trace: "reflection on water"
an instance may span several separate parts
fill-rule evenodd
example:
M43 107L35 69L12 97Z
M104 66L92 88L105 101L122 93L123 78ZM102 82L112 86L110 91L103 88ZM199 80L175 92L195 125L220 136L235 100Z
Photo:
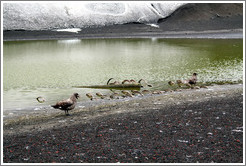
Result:
M175 80L189 77L194 72L198 73L199 82L205 83L234 82L242 82L243 78L243 39L231 39L227 40L215 39L94 39L76 40L40 41L4 42L3 47L3 80L4 110L39 105L35 99L38 96L43 96L47 100L46 105L51 104L61 99L66 98L74 92L80 93L83 97L81 100L85 100L85 93L91 92L94 93L99 91L105 93L110 93L110 90L80 89L72 88L72 86L87 85L99 85L106 84L107 80L112 77L116 80L133 79L138 80L142 78L154 85L153 89L163 89L168 88L168 80Z

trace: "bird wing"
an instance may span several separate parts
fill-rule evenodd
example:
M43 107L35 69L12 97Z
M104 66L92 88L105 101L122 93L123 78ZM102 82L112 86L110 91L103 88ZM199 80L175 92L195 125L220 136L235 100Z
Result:
M60 107L65 108L69 107L74 104L72 100L68 99L66 100L65 100L57 102L57 104L56 105Z
M189 80L182 80L183 85L184 84L188 84L189 82Z
M190 82L188 83L194 83L195 84L197 80L196 76L192 76L188 81Z

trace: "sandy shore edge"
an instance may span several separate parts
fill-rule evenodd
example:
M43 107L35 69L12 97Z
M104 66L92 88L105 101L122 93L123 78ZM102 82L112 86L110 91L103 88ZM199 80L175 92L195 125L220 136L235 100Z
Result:
M3 36L3 41L15 41L38 40L54 40L77 39L94 39L127 38L199 38L226 39L242 39L243 37L243 29L237 29L217 30L195 31L168 31L160 32L156 31L130 32L123 32L110 32L112 33L105 32L101 32L99 31L95 32L92 30L88 33L87 30L82 29L81 32L75 33L67 32L45 31L4 31Z
M234 85L220 85L212 86L207 89L189 90L169 93L142 98L138 98L122 102L116 102L110 106L104 107L78 109L69 117L62 115L44 121L34 122L27 124L17 125L4 129L4 150L3 161L6 163L199 163L243 163L243 85L236 84Z
M29 115L25 116L17 117L13 119L8 119L3 122L4 135L8 135L41 131L44 130L48 130L52 128L60 128L81 123L90 123L103 116L123 114L127 114L133 112L140 114L146 110L159 109L165 109L165 107L171 107L177 105L191 103L189 104L205 101L213 100L213 98L227 97L232 96L239 93L243 95L243 84L235 84L233 85L221 85L209 86L208 88L194 89L184 89L181 91L167 92L163 94L155 95L149 95L142 97L136 97L131 99L117 100L113 100L105 102L95 102L93 106L93 102L86 106L81 106L81 103L78 103L77 108L71 112L72 116L64 116L64 111L50 110L48 111L55 112L48 115Z

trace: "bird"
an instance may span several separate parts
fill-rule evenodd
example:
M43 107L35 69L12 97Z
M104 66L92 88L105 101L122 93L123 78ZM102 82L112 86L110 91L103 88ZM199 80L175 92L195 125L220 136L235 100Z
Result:
M94 98L92 94L91 93L87 93L86 96L91 100L95 99Z
M175 83L176 82L170 81L167 83L171 86L173 86Z
M198 86L193 86L195 87L191 87L191 89L200 89L200 87Z
M102 94L103 93L97 92L96 95L102 99L103 99L107 96Z
M42 97L40 96L35 99L40 103L46 102L44 101L46 100Z
M119 99L120 94L115 92L111 95L110 94L110 98L112 99L116 98L114 97L117 96L116 99Z
M132 78L129 82L132 84L139 84L133 79Z
M109 82L114 78L110 78L107 82L107 85L109 85Z
M117 85L121 83L118 81L114 81L116 82L108 83L114 78L110 78L107 82L107 85Z
M197 81L197 76L198 74L197 73L193 73L192 77L188 80L188 83L192 85L195 85Z
M126 80L122 81L122 85L123 84L127 82L130 84L138 84L138 82L137 82L133 79L129 80Z
M145 84L149 87L154 87L152 85L147 83L144 79L140 79L138 82L140 85L143 80Z
M173 92L173 90L171 89L165 89L165 92Z
M177 83L180 88L183 83L183 81L181 80L177 80L176 83Z
M156 90L151 93L153 94L162 94L164 92L162 91Z
M191 83L190 85L188 80L177 80L176 82L180 88L181 87L183 86L181 85L187 85L185 86L191 87Z
M144 90L143 89L142 94L147 94L152 92L148 90Z
M208 87L204 85L201 85L200 88L204 88L208 89Z
M70 110L74 109L76 105L77 101L78 98L80 97L78 93L73 93L75 94L71 95L71 97L65 100L60 101L55 104L56 105L52 105L50 106L56 109L64 110L66 115L68 116L71 115L67 112Z
M131 93L128 91L124 90L120 91L125 95L129 97L133 97Z
M182 84L183 84L190 87L193 85L195 85L197 81L197 76L198 74L197 73L193 73L192 77L190 79L184 80L177 80L176 82L180 88Z
M123 84L127 83L126 82L130 83L130 80L123 80L122 83Z
M141 94L139 95L143 96L143 94L137 90L131 90L131 91L133 95L137 94Z

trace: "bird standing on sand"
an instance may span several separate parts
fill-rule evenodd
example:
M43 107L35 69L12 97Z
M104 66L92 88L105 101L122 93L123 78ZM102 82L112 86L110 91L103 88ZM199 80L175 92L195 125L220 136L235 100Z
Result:
M148 94L152 92L148 90L144 90L143 89L142 94Z
M173 81L169 81L168 83L171 87L172 86L175 84Z
M103 93L97 92L96 95L102 99L103 99L107 96L102 94Z
M176 83L177 83L180 88L182 84L184 84L182 80L177 80Z
M143 94L137 90L131 90L132 94L134 95L139 94L139 95L143 96Z
M195 85L197 81L197 76L198 74L197 73L193 73L192 77L188 80L188 83L192 85Z
M151 93L153 94L161 94L165 92L163 91L156 90Z
M197 73L193 73L192 77L190 79L184 80L178 80L176 81L179 87L181 87L182 83L183 84L190 87L193 85L195 85L197 81L197 76L198 74Z
M95 99L94 98L92 94L91 93L87 93L86 96L91 100Z
M133 97L131 93L128 91L124 90L120 91L125 95L129 97Z
M77 102L77 99L80 97L78 93L73 93L75 94L71 95L71 97L66 100L63 100L58 102L54 105L52 105L50 106L56 109L64 110L66 115L69 116L67 115L71 115L67 112L70 110L74 109Z
M113 99L115 98L115 96L118 100L120 95L121 94L114 92L111 96L110 94L110 98ZM118 97L116 97L116 96L117 96Z

